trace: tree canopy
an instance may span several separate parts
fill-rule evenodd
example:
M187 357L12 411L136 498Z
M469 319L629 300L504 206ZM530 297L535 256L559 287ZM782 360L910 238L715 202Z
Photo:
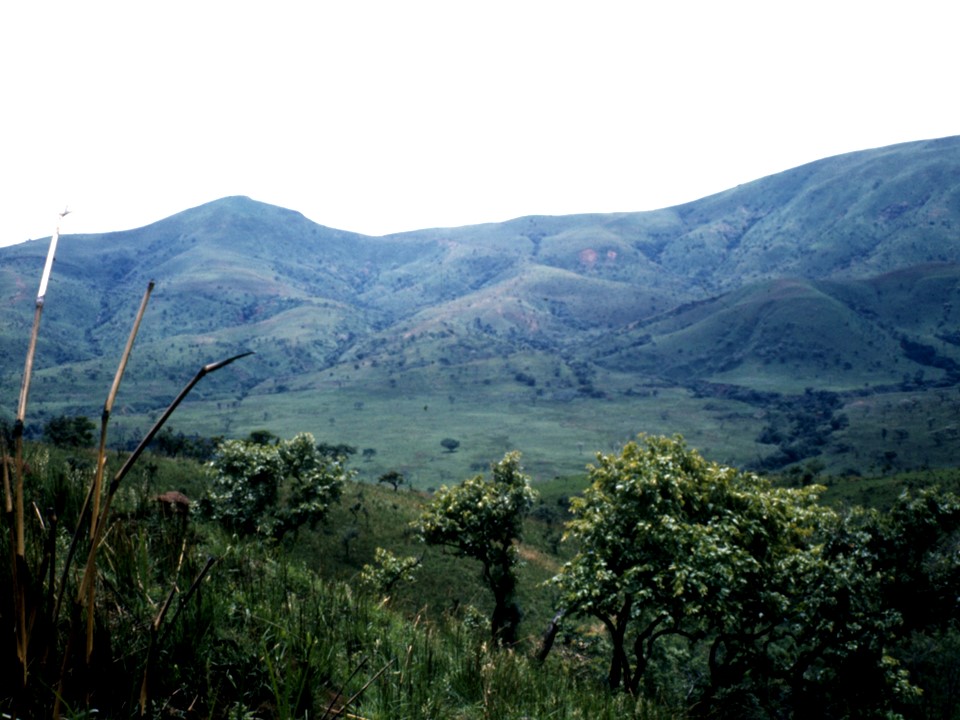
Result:
M53 445L63 448L91 447L96 426L87 416L70 416L62 415L50 419L43 427L44 438Z
M877 601L878 577L862 537L834 511L817 504L820 487L779 488L752 474L708 462L678 438L648 437L627 444L618 455L599 455L583 497L573 499L567 534L580 549L555 578L568 612L596 617L607 628L612 647L608 678L610 686L637 693L653 656L664 642L685 656L691 668L699 666L694 715L748 717L788 706L806 717L848 717L851 711L885 712L913 692L897 662L887 654L887 642L900 617Z
M213 516L230 529L244 535L256 534L278 539L306 524L313 526L324 516L331 503L339 499L344 481L350 476L341 459L331 457L318 448L311 433L301 433L290 439L264 445L255 441L228 440L220 444L210 466L213 473L213 485L208 497Z

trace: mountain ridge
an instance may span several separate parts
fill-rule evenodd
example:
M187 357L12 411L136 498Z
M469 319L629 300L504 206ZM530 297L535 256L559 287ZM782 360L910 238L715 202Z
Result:
M717 448L722 460L747 464L770 454L755 438L764 408L738 406L704 412L703 387L735 385L756 393L802 394L807 387L845 393L883 387L925 395L956 381L960 251L960 136L905 144L827 158L682 205L653 211L514 218L506 222L370 236L322 226L293 211L235 195L206 203L133 231L61 237L36 363L40 385L55 391L53 401L34 394L39 419L61 412L93 414L97 396L110 373L103 363L124 341L147 280L158 282L125 385L143 396L119 422L133 432L190 369L211 359L210 354L254 350L257 354L228 375L207 382L183 413L182 427L205 434L234 434L270 423L322 433L352 433L346 442L371 443L390 432L375 427L362 410L375 407L385 421L407 423L411 397L423 398L422 408L446 407L437 431L473 414L482 437L469 465L484 464L505 443L495 427L497 410L515 419L514 435L545 455L553 442L567 446L563 462L538 461L549 472L582 466L569 425L585 427L585 442L609 443L641 430L682 431ZM0 369L7 388L17 388L32 310L30 297L47 245L32 241L0 250L0 302L5 311ZM389 457L370 462L370 473L395 464L429 475L455 458L435 455L426 440L403 452L397 439ZM917 434L918 449L901 449L904 464L922 465L929 453ZM740 417L734 439L713 428L733 423L709 414ZM848 461L826 445L816 449L836 469ZM830 437L869 431L877 416L852 429L835 428ZM0 402L0 415L8 416L15 397ZM326 407L326 420L308 411L309 405ZM948 425L945 410L928 423ZM468 399L469 413L454 416Z

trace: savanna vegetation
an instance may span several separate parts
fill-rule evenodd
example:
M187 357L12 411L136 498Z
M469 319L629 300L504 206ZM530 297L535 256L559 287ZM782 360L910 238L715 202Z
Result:
M324 455L311 437L223 441L208 462L146 452L116 491L98 546L92 632L87 627L82 562L70 564L70 543L91 549L83 523L85 495L96 474L96 450L28 443L22 447L26 503L23 558L16 551L16 510L5 513L2 620L9 641L3 646L4 712L18 716L109 717L613 718L954 717L960 710L952 685L960 666L956 600L960 499L950 492L916 483L883 508L857 508L822 485L795 487L796 477L770 480L708 461L678 438L644 437L613 453L599 455L586 478L532 484L513 452L488 471L433 494L355 481L344 458ZM130 460L126 452L105 457L107 478ZM16 477L16 455L8 456L8 478ZM28 611L20 626L18 597Z
M0 556L0 714L11 717L290 718L746 718L960 718L960 545L960 474L955 470L959 371L952 183L931 180L958 142L949 139L833 159L660 213L522 219L491 228L374 239L322 228L297 215L237 197L210 204L120 238L75 243L63 254L68 302L46 337L39 330L55 235L29 332L22 308L6 313L0 355L5 384L22 383L15 412L1 402L3 509ZM149 267L172 281L129 373L136 391L115 404L153 283L134 317L125 303ZM14 308L36 259L32 243L4 255L0 291ZM856 164L857 211L837 219L835 203L854 192L845 169ZM101 364L134 322L112 382ZM109 387L98 425L91 418L92 390ZM27 412L31 382L44 411ZM814 254L797 237L823 240Z

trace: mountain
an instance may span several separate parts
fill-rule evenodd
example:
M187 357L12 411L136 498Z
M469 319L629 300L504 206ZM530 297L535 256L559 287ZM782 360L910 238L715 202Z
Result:
M157 282L115 410L118 441L137 437L202 364L248 349L256 353L202 382L171 422L186 433L240 435L264 426L284 436L300 430L370 450L361 466L365 477L399 468L422 486L454 482L516 447L524 452L528 467L542 474L577 472L592 459L593 450L608 450L639 432L681 433L716 460L773 469L818 462L834 472L954 464L956 387L960 374L960 136L899 145L828 158L676 207L647 212L519 218L508 222L371 237L317 225L298 213L237 196L215 201L133 231L62 237L42 319L29 421L35 427L58 413L98 416L141 297L150 279ZM43 240L0 249L0 376L8 390L0 403L0 417L13 417L32 316L34 293L49 241ZM438 442L448 436L462 441L457 453L445 452Z

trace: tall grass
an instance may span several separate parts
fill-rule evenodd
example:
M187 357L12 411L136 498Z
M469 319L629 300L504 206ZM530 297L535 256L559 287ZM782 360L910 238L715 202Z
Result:
M489 630L470 613L444 613L430 620L422 610L411 617L394 611L389 606L343 582L322 579L301 564L250 545L221 547L222 561L213 580L220 641L234 650L232 672L217 677L207 696L218 699L219 708L206 708L211 714L256 708L266 717L360 717L369 719L488 718L665 718L673 716L633 697L607 693L589 658L560 652L541 665L528 652L496 649L489 644ZM243 654L242 647L257 652Z
M11 561L4 586L11 590L0 605L0 618L11 631L13 646L0 648L0 671L8 684L11 708L29 715L40 713L59 717L63 709L79 704L90 705L95 679L117 669L111 645L116 639L109 630L109 624L126 614L107 611L107 621L97 617L96 592L99 583L116 596L127 598L123 583L109 583L108 574L139 565L146 556L141 538L139 548L127 538L126 547L116 553L116 546L126 541L111 516L111 506L122 482L161 427L194 386L205 376L243 356L205 365L186 386L117 471L104 494L102 486L107 459L107 430L110 414L153 284L148 285L102 413L101 437L92 478L73 476L70 480L90 480L89 490L77 514L64 518L69 496L78 494L76 487L64 483L59 475L53 480L36 476L25 460L23 433L40 323L59 235L59 224L52 237L41 278L13 430L3 444L2 458L5 522L9 535L2 544ZM168 601L160 607L152 624L140 695L141 713L146 711L149 667L157 634L173 598L187 549L185 537ZM91 521L83 568L73 566L77 550L82 544L84 518L89 514ZM67 542L63 527L75 527L61 569L57 565L62 545ZM69 594L75 595L67 621L60 623L62 599ZM143 591L144 562L140 564L135 587ZM97 633L105 648L94 656ZM82 654L78 649L83 625L85 629Z

